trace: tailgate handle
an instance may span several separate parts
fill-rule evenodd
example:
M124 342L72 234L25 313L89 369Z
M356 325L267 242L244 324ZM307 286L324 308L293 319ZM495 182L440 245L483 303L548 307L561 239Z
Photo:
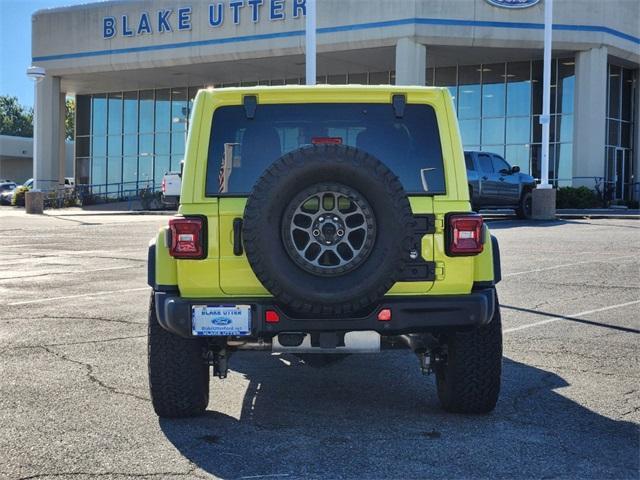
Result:
M240 218L235 218L233 221L233 254L240 257L243 253L242 238L242 232L243 220Z

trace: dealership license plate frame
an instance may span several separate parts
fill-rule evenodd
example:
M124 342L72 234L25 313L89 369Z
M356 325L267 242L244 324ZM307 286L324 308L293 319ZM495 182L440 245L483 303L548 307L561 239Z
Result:
M252 309L250 305L216 305L202 304L191 306L191 317L192 335L201 337L212 336L247 336L251 334Z

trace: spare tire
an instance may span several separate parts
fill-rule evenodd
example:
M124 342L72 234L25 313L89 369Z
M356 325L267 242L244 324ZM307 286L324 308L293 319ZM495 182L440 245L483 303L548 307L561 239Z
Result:
M312 145L290 152L274 162L258 180L246 204L243 225L243 242L248 260L258 279L278 302L296 312L318 315L341 315L359 312L379 301L401 275L412 244L414 222L407 196L398 178L380 161L363 151L343 145Z

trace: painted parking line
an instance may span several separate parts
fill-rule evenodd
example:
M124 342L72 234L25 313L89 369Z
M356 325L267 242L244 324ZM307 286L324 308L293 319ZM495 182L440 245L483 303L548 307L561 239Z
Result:
M12 280L37 277L59 275L67 275L82 274L107 271L128 269L137 268L141 268L143 265L131 265L129 266L107 267L103 268L86 270L82 270L66 272L52 272L18 276L0 277L0 281L5 280Z
M596 313L624 307L632 305L640 304L640 300L632 301L591 310L581 312L574 314L551 318L537 322L524 325L503 330L503 333L509 333L555 322L569 318L576 318L588 315L594 313Z
M79 298L100 296L121 293L133 292L140 291L149 290L149 287L141 287L139 288L126 289L120 290L116 290L97 292L82 294L65 296L46 298L31 300L9 303L6 305L11 306L15 306L39 303L43 303L51 301Z
M502 276L503 278L545 271L580 265L595 263L606 263L611 261L629 258L638 258L638 255L627 255L623 256L609 258L593 260L586 261L566 264L557 265L524 271L517 272L504 274Z

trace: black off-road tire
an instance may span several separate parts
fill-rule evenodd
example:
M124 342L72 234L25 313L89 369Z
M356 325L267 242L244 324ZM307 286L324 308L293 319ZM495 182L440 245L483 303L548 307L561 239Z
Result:
M436 374L437 392L442 406L445 410L455 413L476 414L489 413L494 409L497 402L500 390L502 362L502 333L500 312L496 294L496 306L493 318L490 323L466 332L458 332L448 335L446 361L435 366Z
M153 293L152 293L149 307L148 342L148 366L150 393L152 404L157 415L161 417L174 418L196 416L204 413L209 402L209 370L203 359L202 343L200 339L188 339L180 337L162 328L157 320Z
M412 248L414 221L407 196L398 178L381 162L364 151L343 145L313 145L290 152L273 163L258 180L247 202L244 213L243 240L247 258L258 279L279 303L298 313L322 316L346 315L361 311L378 301L400 277L404 269L404 262ZM376 223L375 243L367 257L355 269L328 277L308 272L294 262L286 249L282 234L283 217L291 201L304 190L315 186L332 185L338 183L352 189L368 201Z
M532 215L532 195L531 191L526 191L522 194L519 205L516 209L516 214L519 219L531 219Z

